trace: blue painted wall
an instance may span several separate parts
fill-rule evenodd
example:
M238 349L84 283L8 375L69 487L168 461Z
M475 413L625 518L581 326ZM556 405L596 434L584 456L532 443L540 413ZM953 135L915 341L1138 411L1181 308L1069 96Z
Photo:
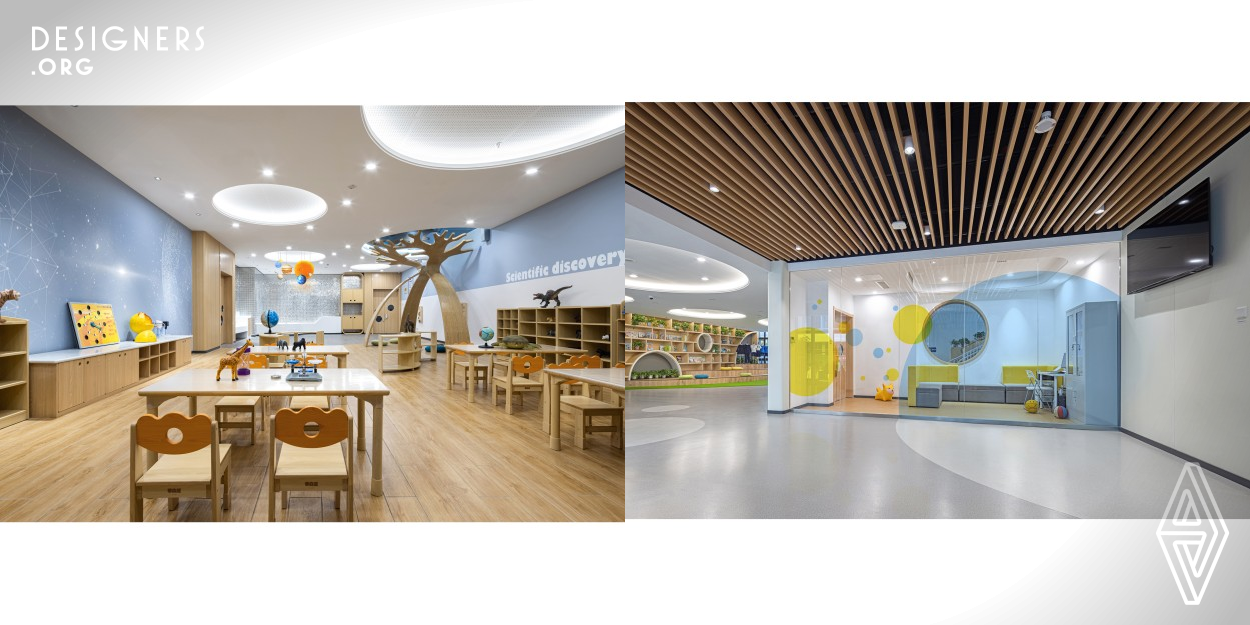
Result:
M98 302L113 305L125 341L133 338L125 322L137 310L170 322L169 333L191 334L191 231L15 107L0 107L0 289L13 288L22 293L22 300L5 305L1 313L30 320L30 349L32 353L77 347L67 305L69 301Z
M473 252L450 259L443 265L443 273L459 291L507 284L508 273L517 273L536 266L549 267L557 261L575 261L592 256L599 262L598 255L624 249L624 198L625 180L623 168L594 181L491 230L491 243L483 244L483 230L475 229L466 237L473 240ZM611 266L623 266L623 259L613 257ZM423 295L435 295L432 283ZM403 279L409 278L416 269L404 272ZM575 283L577 273L569 273L570 280Z

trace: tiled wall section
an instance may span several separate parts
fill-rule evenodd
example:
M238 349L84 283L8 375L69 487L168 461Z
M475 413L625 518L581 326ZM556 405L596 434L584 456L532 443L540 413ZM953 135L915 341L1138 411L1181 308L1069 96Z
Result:
M254 268L238 267L236 271L236 307L238 314L258 318L264 311L272 309L278 312L281 320L291 322L309 322L323 316L340 316L340 274L316 274L310 289L306 290L297 286L291 276L279 281L275 276L262 274Z

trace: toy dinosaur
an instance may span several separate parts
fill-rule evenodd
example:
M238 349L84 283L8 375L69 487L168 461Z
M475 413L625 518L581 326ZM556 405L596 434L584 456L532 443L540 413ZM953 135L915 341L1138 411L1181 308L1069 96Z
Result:
M539 300L542 302L540 307L545 308L547 307L549 303L554 302L555 306L558 307L562 304L559 299L559 293L571 287L571 285L553 290L548 290L544 293L536 293L532 296L534 300Z
M16 301L20 299L21 295L20 293L12 289L7 289L0 292L0 310L7 303L11 301ZM0 323L4 323L3 315L0 315Z
M219 366L216 375L216 380L220 382L220 374L227 366L232 370L232 381L237 381L239 377L238 371L243 353L254 345L249 338L244 345L228 354L219 360Z

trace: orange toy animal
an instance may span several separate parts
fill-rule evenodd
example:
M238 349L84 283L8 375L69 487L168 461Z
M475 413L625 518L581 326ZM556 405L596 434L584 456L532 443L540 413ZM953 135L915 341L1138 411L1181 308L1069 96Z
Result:
M238 381L238 371L243 353L254 344L248 339L244 345L219 360L219 366L216 373L216 380L220 382L220 374L225 368L229 367L232 372L232 381Z
M894 391L892 384L884 384L877 388L876 391L875 399L881 401L891 401L893 397Z

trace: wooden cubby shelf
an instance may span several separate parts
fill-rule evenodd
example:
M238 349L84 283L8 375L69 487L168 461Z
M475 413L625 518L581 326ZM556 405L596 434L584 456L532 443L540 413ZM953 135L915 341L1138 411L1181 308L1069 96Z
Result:
M128 342L94 348L66 350L36 354L30 357L29 371L30 381L30 417L35 418L54 418L116 392L191 362L192 336L164 336L154 343L140 343ZM4 359L0 359L0 374L4 367ZM7 391L0 387L0 398Z
M28 325L26 320L6 316L0 326L0 428L28 419L30 406L28 352Z
M619 332L620 305L603 306L564 306L548 308L526 308L498 309L495 329L497 338L519 334L534 344L572 348L586 349L590 355L600 355L606 367L622 362L624 357L613 338Z

